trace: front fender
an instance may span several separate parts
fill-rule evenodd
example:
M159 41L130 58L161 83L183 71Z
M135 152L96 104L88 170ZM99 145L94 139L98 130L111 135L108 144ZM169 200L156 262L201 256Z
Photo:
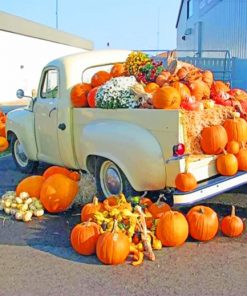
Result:
M17 137L24 148L27 156L30 160L38 160L37 157L37 149L35 137L34 122L34 113L30 111L23 108L19 108L9 112L7 116L6 128L7 136L7 137L12 133L14 133Z
M152 134L147 130L137 125L122 121L108 120L93 122L84 127L80 141L80 147L82 147L82 151L85 152L83 162L84 168L86 165L87 157L91 155L96 155L104 157L111 160L119 166L133 187L136 191L157 190L161 189L165 187L166 176L163 155L160 145Z

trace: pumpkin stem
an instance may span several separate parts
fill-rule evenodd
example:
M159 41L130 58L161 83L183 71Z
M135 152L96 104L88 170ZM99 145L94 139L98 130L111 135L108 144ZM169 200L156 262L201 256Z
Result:
M232 207L231 216L235 216L235 206L233 204Z
M142 196L141 194L141 198L143 198L147 195L147 191L146 190L143 194Z
M160 194L158 200L157 199L156 204L158 207L161 203L161 199L162 200L165 202L166 201L165 196L164 194Z
M200 207L199 209L199 213L202 214L204 214L204 208Z
M93 205L97 206L98 204L98 199L95 195L93 198Z

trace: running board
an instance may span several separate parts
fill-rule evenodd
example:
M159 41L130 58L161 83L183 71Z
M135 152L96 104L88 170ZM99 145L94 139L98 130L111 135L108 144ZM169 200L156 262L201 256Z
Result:
M240 187L242 185L247 184L247 172L239 172L235 175L230 177L220 176L214 178L198 184L198 187L194 191L188 192L182 192L176 189L173 193L173 205L190 205L210 198L234 188Z

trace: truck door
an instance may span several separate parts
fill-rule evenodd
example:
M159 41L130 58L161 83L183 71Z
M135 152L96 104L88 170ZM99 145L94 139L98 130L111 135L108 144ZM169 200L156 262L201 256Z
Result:
M59 95L58 88L59 80L58 69L50 67L44 70L42 74L39 89L36 100L34 105L35 121L35 133L37 145L38 153L38 159L52 164L58 164L63 165L60 154L59 150L58 139L58 118L57 120L58 112L58 105Z

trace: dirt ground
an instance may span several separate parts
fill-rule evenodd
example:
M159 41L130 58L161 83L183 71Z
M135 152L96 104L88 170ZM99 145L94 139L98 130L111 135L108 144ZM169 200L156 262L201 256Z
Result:
M106 266L101 264L95 256L81 256L75 253L71 247L69 237L72 227L80 221L80 207L74 207L68 212L58 215L46 215L42 218L26 223L14 221L9 216L1 215L0 226L0 296L26 296L71 295L75 296L120 295L168 295L211 295L243 296L247 294L247 234L246 229L242 237L231 239L223 236L220 231L212 241L205 243L199 243L189 238L183 246L175 248L165 248L155 252L156 260L152 262L147 260L139 267L132 267L128 261L123 265L115 266ZM243 186L237 190L219 196L206 202L216 210L220 218L230 211L230 205L235 203L237 212L243 219L247 219L247 187ZM16 171L11 157L0 158L0 195L7 190L14 189L17 182L25 176ZM46 166L40 166L39 174L44 170ZM184 213L189 209L180 208Z

